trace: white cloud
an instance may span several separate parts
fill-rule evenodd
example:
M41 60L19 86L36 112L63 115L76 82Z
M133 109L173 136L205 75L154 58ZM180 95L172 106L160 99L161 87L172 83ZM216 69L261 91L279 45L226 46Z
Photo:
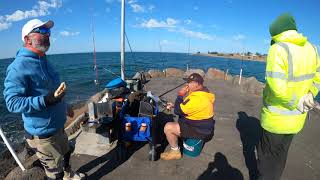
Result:
M196 24L196 27L201 28L203 28L203 25L201 24Z
M192 19L187 19L183 21L185 25L189 26L190 27L203 28L203 25L191 20Z
M199 39L208 40L213 40L214 38L214 37L208 34L196 31L189 30L183 27L179 26L179 20L178 20L171 18L167 18L166 21L161 21L152 18L147 21L143 21L140 25L133 26L135 27L150 28L148 29L155 28L168 28L166 29L170 32L177 32L183 34L188 37L191 37ZM185 20L184 22L185 24L190 23L191 23L191 20Z
M151 13L155 7L154 5L149 5L148 9Z
M137 13L141 13L145 12L145 11L144 7L138 4L130 4L131 8L132 8L133 12Z
M178 23L178 21L172 18L167 18L167 23L169 26L173 26Z
M61 31L60 34L62 36L68 37L71 36L76 36L80 34L80 32L73 32L65 31Z
M128 0L128 4L133 4L137 2L137 0Z
M195 11L199 10L199 7L198 6L194 6L193 8Z
M201 32L193 31L183 28L181 28L177 31L180 32L189 37L197 38L198 39L208 40L212 40L215 38L212 36Z
M132 9L133 12L137 13L141 13L152 12L155 7L154 5L151 5L153 4L146 6L148 5L143 5L140 3L138 3L138 0L128 0L128 3Z
M151 19L147 21L145 21L140 24L140 27L147 28L171 28L175 27L175 26L178 22L178 21L172 18L167 18L166 21L159 21L155 19L151 18L153 19Z
M52 37L50 37L50 41L54 43L57 39L58 38Z
M1 26L0 30L6 29L10 27L12 22L15 22L30 18L35 18L37 17L49 15L50 13L49 9L57 9L61 7L62 5L62 0L50 0L49 2L45 1L38 1L38 4L34 6L33 6L32 10L28 10L24 11L20 10L16 10L14 13L2 16L1 15L0 22Z
M74 11L70 8L67 8L66 11L68 13L72 13Z
M244 40L246 37L246 36L242 34L239 34L235 36L234 35L232 39L236 41Z
M220 29L221 28L217 25L215 24L211 24L213 25L208 26L216 30Z
M0 21L0 31L3 30L10 28L10 26L13 24L5 22L1 23Z
M187 20L184 20L184 23L188 25L192 23L193 22L189 19L185 19Z
M168 40L161 40L160 43L161 46L165 45L169 45L174 44L176 43Z

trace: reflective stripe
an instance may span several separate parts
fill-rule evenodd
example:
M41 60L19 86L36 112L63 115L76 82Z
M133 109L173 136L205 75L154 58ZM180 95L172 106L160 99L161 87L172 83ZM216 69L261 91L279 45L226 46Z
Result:
M286 75L285 73L278 72L266 71L266 77L275 78L286 80L287 80Z
M313 84L320 92L320 84L318 83L313 82Z
M289 101L288 105L292 107L293 105L294 107L295 102L297 98L297 97L294 93L292 97L293 98Z
M278 42L275 44L277 44L286 50L286 51L288 55L288 81L291 82L297 82L313 79L315 75L314 73L312 74L307 74L299 76L294 77L293 72L293 58L288 45L282 42ZM319 70L320 72L320 67L318 68Z
M302 114L299 110L295 109L291 111L292 110L289 110L281 109L275 106L268 105L268 103L264 100L266 99L263 99L263 103L264 107L265 107L272 113L277 113L277 114L290 116L291 115L300 115ZM293 98L295 102L296 96L297 95L293 95L293 97L291 101L290 100L289 105L293 100Z
M275 113L282 115L289 115L287 116L294 115L301 115L302 113L296 109L292 110L293 111L289 110L280 109L274 106L266 106L266 107L270 112Z
M315 75L316 74L307 74L295 77L292 79L288 79L284 73L278 72L266 71L266 77L272 78L276 78L284 80L288 80L290 82L297 82L313 79Z
M319 61L317 47L313 45L311 46L314 48L316 57L316 60L319 65L320 62ZM319 68L318 67L318 69L319 69Z
M280 42L275 43L277 44L286 50L286 51L288 55L288 77L289 79L293 79L294 78L293 75L293 64L292 55L289 49L289 46L287 44Z
M290 82L297 82L313 79L315 75L314 73L312 74L307 74L295 77L293 79L289 79Z

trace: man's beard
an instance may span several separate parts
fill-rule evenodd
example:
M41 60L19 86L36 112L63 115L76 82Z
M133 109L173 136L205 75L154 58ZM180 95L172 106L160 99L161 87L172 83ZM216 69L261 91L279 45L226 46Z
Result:
M38 40L34 38L33 40L32 38L32 44L33 48L34 48L44 53L47 52L50 46L50 42L49 39Z

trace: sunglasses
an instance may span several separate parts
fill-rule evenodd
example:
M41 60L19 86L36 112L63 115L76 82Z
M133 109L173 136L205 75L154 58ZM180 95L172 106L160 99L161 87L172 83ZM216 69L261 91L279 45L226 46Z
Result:
M51 32L50 29L43 27L39 27L34 29L29 33L39 33L43 35L44 35L48 34L50 37Z

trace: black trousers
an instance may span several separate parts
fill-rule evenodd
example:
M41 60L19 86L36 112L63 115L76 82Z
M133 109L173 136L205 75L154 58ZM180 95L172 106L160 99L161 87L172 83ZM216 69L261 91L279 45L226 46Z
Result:
M276 134L263 130L261 138L257 148L258 160L259 180L280 180L283 171L285 167L286 162L289 148L291 144L294 134Z

